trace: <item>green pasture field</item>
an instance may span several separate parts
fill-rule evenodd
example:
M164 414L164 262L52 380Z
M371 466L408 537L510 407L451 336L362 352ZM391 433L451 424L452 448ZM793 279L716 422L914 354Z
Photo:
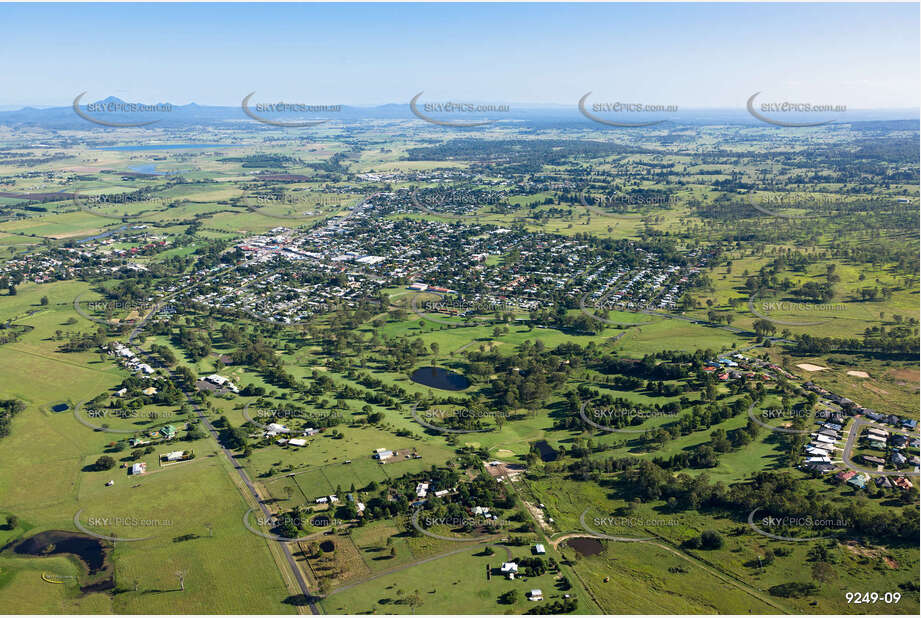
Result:
M49 583L42 579L43 574L73 577L78 577L81 571L74 562L64 557L51 556L38 559L29 560L16 557L0 557L0 601L5 609L11 613L32 614L82 613L89 614L103 614L113 612L110 596L103 594L82 595L75 583L57 584Z
M798 287L807 282L825 283L825 264L835 264L835 273L842 279L835 284L836 296L826 304L825 310L805 310L802 306L816 307L811 303L806 303L788 294L766 292L756 295L753 301L756 310L771 320L776 320L777 335L786 329L795 334L807 334L818 337L859 337L866 328L894 325L892 315L918 318L918 294L915 288L904 289L903 277L883 268L873 268L868 265L854 265L838 260L826 260L809 266L806 273L783 272L783 276L789 277ZM710 277L715 289L714 294L700 293L693 294L702 299L711 298L714 302L713 308L720 311L731 311L735 319L732 326L750 329L753 322L761 318L751 312L747 304L751 295L744 287L746 270L750 275L756 274L759 268L768 262L768 258L745 256L736 258L733 254L731 274L724 265L711 270ZM857 295L858 288L884 286L897 288L889 301L861 301ZM744 301L734 309L727 303L730 297ZM707 307L689 314L705 317ZM787 304L777 307L767 304L778 300ZM858 280L861 273L866 278L862 281Z
M103 473L83 470L123 435L94 431L75 421L72 406L117 386L124 374L110 359L100 362L98 352L59 353L55 331L92 331L96 327L73 312L73 298L88 288L84 282L66 281L47 285L22 284L17 295L0 299L0 317L35 327L17 342L0 346L0 393L23 400L27 409L13 420L11 432L0 447L0 490L5 511L17 515L30 534L49 529L74 530L73 515L84 507L83 522L87 516L130 516L173 520L171 535L161 540L119 544L114 556L117 577L122 584L138 579L140 589L111 598L104 594L81 596L66 586L46 583L40 579L41 571L72 563L68 559L0 558L0 606L16 612L48 611L55 606L81 612L132 613L144 611L197 611L203 606L230 613L247 612L292 613L293 608L280 602L287 594L263 540L242 528L244 506L210 438L192 443L176 441L167 445L154 445L155 453L141 457L148 465L148 474L138 478L141 487L119 467ZM156 456L168 450L194 450L198 456L194 461L160 468ZM211 522L215 537L174 543L172 537L192 533L206 536L205 524ZM233 567L221 564L227 547L242 548L246 558L235 561ZM188 569L185 595L171 592L176 586L175 569ZM212 599L214 585L239 590L240 594ZM60 413L50 412L50 404L66 401L72 408ZM42 295L50 298L47 307L38 303ZM114 455L117 461L129 453L130 449ZM109 478L116 481L114 487L104 487ZM132 529L117 530L130 536Z
M113 221L102 218L86 212L79 211L73 206L72 201L68 201L48 204L49 213L42 215L19 220L0 223L0 231L14 233L21 235L34 236L38 238L63 239L85 236L97 233L112 225Z
M663 548L645 543L619 543L612 541L603 541L603 553L578 558L576 550L566 547L562 552L575 560L574 570L607 614L707 614L724 613L743 614L749 611L753 613L779 613L776 607L746 592L744 588L732 585L695 564Z
M668 350L678 350L690 352L701 349L709 349L717 352L732 350L748 344L750 340L727 331L674 319L663 319L655 323L630 328L625 336L618 342L617 347L621 355L639 359L648 354Z
M381 613L385 612L406 613L409 609L408 605L396 602L404 596L418 590L422 601L416 612L428 614L449 613L475 614L480 613L504 613L508 608L519 614L538 604L524 599L524 592L538 587L543 591L545 602L563 599L563 592L555 587L555 575L548 573L535 578L522 578L510 581L496 574L487 581L486 568L497 570L506 555L500 546L491 557L482 554L482 546L476 545L458 553L416 566L381 576L335 592L322 601L324 609L331 613ZM597 613L590 601L573 589L569 591L578 601L579 613ZM498 604L498 597L511 589L521 595L512 606ZM513 554L528 554L526 548L513 548ZM463 598L463 604L458 604L458 598Z
M692 510L673 512L661 501L645 501L627 515L619 514L630 499L629 489L613 502L608 496L608 490L594 484L568 483L560 479L546 478L531 482L531 488L563 530L582 530L579 517L587 508L586 521L589 527L604 534L637 538L653 537L655 543L664 545L670 551L648 544L604 540L603 553L577 560L574 568L599 596L613 602L618 598L601 579L608 575L615 581L626 576L643 581L677 578L695 581L704 576L711 586L694 585L699 592L687 596L713 611L730 612L735 603L754 603L753 590L763 599L768 599L774 608L803 613L815 611L809 603L815 599L820 609L830 613L850 613L843 592L876 588L894 590L894 582L908 581L917 568L918 558L912 550L901 547L869 547L869 559L856 547L825 541L779 541L757 534L743 522L734 522L712 514ZM835 557L836 582L803 599L773 597L767 590L772 586L793 581L810 583L812 564L805 555L815 543L830 544ZM720 550L685 550L679 547L683 541L708 529L717 530L726 541ZM637 605L633 611L663 611L653 605L642 608L644 602L664 603L668 597L623 594ZM889 608L895 613L911 613L918 608L918 592L903 591L902 604ZM760 568L758 558L766 549L779 547L793 550L786 556L778 555L773 564ZM682 567L686 572L657 568L652 572L647 571L651 562L645 557L660 550L664 563ZM840 500L841 488L817 480L815 488L832 500ZM711 574L716 570L737 583L726 591L725 579ZM689 582L674 581L677 588L688 586ZM635 584L623 586L630 590L644 589ZM698 578L688 578L688 573L698 573ZM652 591L664 589L659 585L653 585ZM711 573L701 572L706 566ZM626 517L625 527L620 517Z
M139 588L114 597L98 594L71 600L75 608L101 608L114 613L133 613L145 611L193 611L206 605L230 613L245 611L291 613L291 608L280 602L287 594L262 540L246 531L241 522L245 508L211 439L155 446L155 453L141 457L149 465L147 474L132 478L121 468L100 472L83 470L104 451L95 440L110 441L112 434L101 434L77 424L69 413L50 415L30 408L14 420L13 430L0 451L0 490L4 494L5 511L14 513L29 527L28 535L47 529L74 530L73 516L82 509L80 522L89 529L106 535L132 538L153 535L153 540L119 543L114 554L115 572L121 586L138 580ZM0 558L0 600L5 608L21 612L40 607L22 598L17 586L4 583L4 571L11 568L17 581L35 589L30 580L47 564L45 558ZM189 462L159 467L156 455L176 449L193 450L198 457ZM241 594L208 600L215 585L234 587ZM175 569L187 569L185 594L170 593L176 588ZM228 546L243 553L232 565L223 564ZM90 518L123 518L122 522L94 527ZM202 538L178 542L174 538L193 533ZM39 580L43 587L54 600L54 586ZM104 486L109 479L116 481L112 487ZM41 443L41 452L29 447ZM136 524L132 519L147 520L145 524Z
M308 474L322 486L324 480L334 489L339 484L347 492L353 483L359 490L373 480L380 482L412 472L417 472L435 465L442 465L453 456L450 449L435 442L396 436L389 432L370 426L352 427L341 425L335 428L345 435L342 439L331 438L331 429L306 439L308 443L306 447L282 446L275 444L265 447L254 448L251 456L240 461L255 478L273 469L275 474L281 474L289 469L296 470L309 469ZM417 460L400 459L382 464L371 458L375 448L386 448L390 450L415 448L422 458ZM303 486L299 475L297 481ZM353 463L344 464L348 459ZM324 495L321 491L317 496Z

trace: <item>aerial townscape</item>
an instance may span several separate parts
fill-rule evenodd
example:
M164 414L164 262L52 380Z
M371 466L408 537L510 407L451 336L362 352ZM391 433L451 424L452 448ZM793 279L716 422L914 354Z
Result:
M15 46L27 32L34 45L93 20L112 20L91 50L117 50L131 36L130 64L20 56L0 105L0 614L444 615L919 614L919 388L919 19L916 5L271 5L215 4L217 17L179 5L70 5L38 28L39 8L0 4L0 36ZM737 37L770 37L789 22L822 30L826 49L845 49L854 83L881 84L878 101L842 87L823 56L797 78L765 63L752 94ZM686 85L660 91L609 84L634 35L613 23L622 19L640 36L663 28L713 50L704 85L686 86L693 59L652 55L648 62ZM310 22L313 42L366 36L395 46L317 51L292 26ZM523 65L502 30L519 34L526 11L543 46ZM530 104L521 70L545 62L549 91ZM597 67L557 64L594 41ZM730 93L728 103L682 104L708 87ZM306 91L291 79L321 56L326 63ZM148 63L175 24L175 41L161 68ZM495 44L483 64L473 72L462 52ZM899 31L874 62L886 23ZM388 26L418 25L399 45ZM237 38L266 58L252 66ZM223 32L191 32L214 17ZM823 25L847 21L859 38ZM782 57L798 58L788 32ZM872 73L900 49L908 56ZM808 108L778 101L828 103ZM595 23L583 33L566 25Z

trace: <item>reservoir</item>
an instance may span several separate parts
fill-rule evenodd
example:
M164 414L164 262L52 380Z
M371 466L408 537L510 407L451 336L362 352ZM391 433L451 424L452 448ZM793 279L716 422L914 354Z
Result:
M140 174L160 176L175 174L176 172L157 171L157 164L146 164L140 165L128 166L128 169L132 171Z
M438 367L429 367L420 367L412 373L410 377L412 381L426 386L443 390L460 391L469 387L471 383L466 377L458 373Z

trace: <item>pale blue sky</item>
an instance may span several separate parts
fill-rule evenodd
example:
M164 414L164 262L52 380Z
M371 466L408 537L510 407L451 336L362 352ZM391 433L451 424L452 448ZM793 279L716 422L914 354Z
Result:
M60 4L0 5L0 105L67 105L83 90L91 101L111 94L132 101L237 105L248 92L258 91L258 99L353 104L405 103L419 91L434 99L574 104L586 91L593 91L592 100L628 100L696 107L741 107L754 91L765 91L764 100L782 98L863 108L903 108L919 106L919 4L466 4L302 4Z

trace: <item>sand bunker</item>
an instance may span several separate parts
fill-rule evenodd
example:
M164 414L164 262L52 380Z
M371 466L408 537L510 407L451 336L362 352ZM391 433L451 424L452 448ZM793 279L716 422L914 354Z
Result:
M797 364L796 366L808 372L813 372L827 370L828 368L807 363Z
M851 376L861 378L868 378L870 377L868 373L863 371L850 370L845 373L849 376Z

